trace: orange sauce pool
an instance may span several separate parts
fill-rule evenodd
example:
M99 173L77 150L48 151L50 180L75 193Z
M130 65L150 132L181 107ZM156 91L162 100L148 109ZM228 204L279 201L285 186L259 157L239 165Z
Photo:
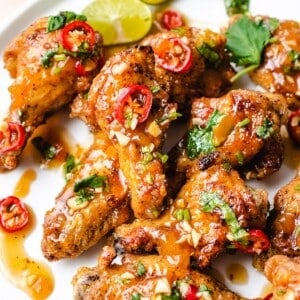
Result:
M226 270L226 275L229 280L234 284L247 284L249 277L247 269L242 265L238 263L233 263L228 266Z
M32 169L28 169L22 174L16 185L14 189L14 194L16 197L23 198L27 196L29 194L31 185L33 181L35 181L37 177L36 172L36 171Z
M28 207L30 215L30 221L28 225L20 231L13 233L7 233L0 229L0 258L1 270L6 278L14 285L29 295L32 299L37 300L46 299L52 292L54 288L54 278L51 270L48 265L41 261L35 260L28 255L24 247L24 243L27 237L34 228L36 222L32 210Z

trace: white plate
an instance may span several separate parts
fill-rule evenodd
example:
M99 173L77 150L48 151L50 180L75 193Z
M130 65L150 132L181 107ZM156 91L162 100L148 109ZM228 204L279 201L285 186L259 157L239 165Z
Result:
M33 161L28 150L21 163L16 170L0 175L0 199L12 194L16 184L24 172L30 168L36 170L37 178L30 186L30 192L23 200L32 207L37 223L34 230L26 240L25 247L28 254L34 259L42 260L50 266L55 278L55 288L49 299L72 299L72 287L70 281L79 266L94 266L101 246L97 245L75 260L65 260L49 264L43 257L40 248L40 244L42 233L42 224L45 211L53 206L55 197L63 187L64 182L61 169L44 170L40 165ZM250 257L240 256L223 256L213 264L223 274L224 282L232 289L244 296L250 298L261 296L265 288L267 282L263 275L252 268ZM56 13L62 10L72 10L78 12L91 0L41 0L39 1L31 1L5 24L0 29L0 49L1 57L5 46L11 39L32 22L39 17ZM209 27L216 29L225 24L227 20L223 0L174 0L169 4L174 8L182 12L189 20L191 25ZM250 10L252 14L263 14L285 19L293 19L298 21L298 0L293 0L251 0ZM285 163L279 172L262 182L254 184L268 188L270 201L277 190L291 179L295 172L289 164ZM83 146L87 146L90 141L90 136L84 124L76 120L66 120L64 124L66 133L71 135L73 139ZM0 277L1 300L15 300L30 299L27 295L6 279L4 269ZM9 105L9 96L7 88L11 81L1 59L0 64L0 93L1 97L0 112L0 121L2 120ZM248 279L241 284L233 284L225 273L230 264L237 262L243 264L247 269ZM62 113L61 118L66 116Z

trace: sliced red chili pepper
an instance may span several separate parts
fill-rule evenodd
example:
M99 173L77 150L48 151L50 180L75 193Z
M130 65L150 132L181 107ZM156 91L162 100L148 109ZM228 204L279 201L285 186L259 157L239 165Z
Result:
M184 21L182 16L179 12L171 10L168 10L163 12L161 20L161 23L163 27L169 30L180 27L184 25Z
M270 242L267 236L262 230L258 229L251 229L250 231L249 229L248 244L244 245L238 242L235 242L234 244L236 248L244 253L251 254L255 253L259 254L263 251L267 251L270 246Z
M154 47L154 52L157 63L165 69L173 72L182 73L186 72L191 68L192 64L192 52L190 47L186 44L179 38L170 38L166 39L159 39L157 43Z
M290 137L293 142L298 145L300 145L300 109L298 109L298 110L291 113L288 119L287 125L287 129Z
M152 94L149 88L143 85L133 85L122 89L118 97L115 112L115 118L122 124L124 124L131 129L135 129L137 123L143 123L147 118L151 109L152 103Z
M194 285L190 284L186 293L184 297L184 300L196 300L198 299L197 295L198 289L199 288Z
M0 154L2 154L6 153L10 151L14 151L18 150L24 146L25 142L25 131L24 127L20 124L15 122L8 122L8 139L1 131L0 138L1 142L4 148L0 149Z
M273 299L273 293L271 293L269 294L262 299L264 300L269 300Z
M94 29L89 25L85 22L77 20L71 22L66 24L66 25L62 30L61 36L62 42L63 47L67 50L74 52L80 51L92 51L96 42L96 35Z
M28 210L22 201L18 198L14 196L10 196L5 198L0 201L0 224L3 229L8 232L14 232L20 230L27 225L27 224L29 220L29 214Z

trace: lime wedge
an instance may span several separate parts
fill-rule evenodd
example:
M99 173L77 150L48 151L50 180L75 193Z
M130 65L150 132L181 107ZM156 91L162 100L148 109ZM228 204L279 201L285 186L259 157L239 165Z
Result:
M82 14L86 15L88 23L96 30L102 34L104 41L104 45L113 45L133 42L141 39L148 33L152 25L152 14L150 8L139 0L95 0L89 4L82 10Z

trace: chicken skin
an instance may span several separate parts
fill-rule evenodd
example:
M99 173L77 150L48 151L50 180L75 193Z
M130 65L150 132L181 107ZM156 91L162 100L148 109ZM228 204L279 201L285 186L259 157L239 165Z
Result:
M163 33L147 38L142 44L119 53L107 60L104 66L93 82L87 99L79 98L72 104L72 116L82 118L93 130L101 129L111 138L119 154L120 166L127 180L131 195L131 206L136 218L156 218L161 212L164 200L167 194L167 186L164 171L166 156L161 150L170 122L177 118L181 109L189 109L190 97L197 94L201 95L209 90L211 94L219 94L230 84L229 80L233 72L225 53L224 48L225 40L219 35L190 28L186 28L181 33L171 32L167 34ZM207 76L207 82L203 79L206 75L206 65L212 64L199 49L205 45L206 49L214 53L219 63L214 75Z
M208 98L204 97L195 99L192 104L191 118L187 134L174 151L178 153L172 156L178 156L177 161L177 171L191 170L192 165L204 169L214 164L225 164L239 170L242 175L247 179L254 178L262 178L279 170L283 162L284 150L283 142L280 133L280 128L287 115L287 109L285 99L281 95L261 92L236 89L219 98Z
M44 122L49 115L65 106L79 93L85 93L89 89L92 79L98 72L100 68L103 54L102 37L97 33L84 21L86 17L66 11L57 16L44 17L36 21L9 43L5 50L3 58L5 66L14 80L9 89L11 97L11 103L5 121L7 125L2 131L0 137L0 170L13 170L18 164L22 150L25 146L28 139L37 127Z
M300 23L292 20L284 20L278 21L279 25L272 34L272 43L269 43L264 50L263 55L262 62L259 67L249 74L253 81L269 91L283 94L287 98L289 109L300 108L300 71L299 67L300 39ZM268 21L268 17L263 17Z
M300 299L300 257L289 258L288 256L282 255L275 255L267 260L264 270L266 276L273 286L272 300L277 300Z
M278 253L283 254L290 256L300 256L300 193L299 189L300 183L300 172L298 169L296 176L287 184L280 189L276 194L274 198L274 207L270 215L270 234L272 245Z
M105 134L99 132L95 137L95 141L90 147L84 155L78 165L72 172L71 177L57 198L54 207L46 213L44 220L43 228L42 251L44 256L50 261L75 257L95 244L107 233L115 227L127 221L130 215L127 183L119 167L118 155L115 148Z
M112 247L104 247L98 260L98 265L93 268L82 267L76 273L72 281L74 293L74 299L78 300L83 299L87 300L98 299L128 300L137 299L165 299L162 297L168 297L168 299L200 299L244 299L230 291L222 284L211 277L190 269L188 256L180 255L166 256L148 255L148 256L129 254L121 255L119 263L113 263L117 255Z
M238 172L233 170L229 171L218 165L211 167L204 171L194 172L179 192L173 204L156 220L136 220L130 224L125 224L117 227L114 234L117 247L132 253L144 251L149 252L156 250L161 255L175 255L179 253L188 257L195 261L196 265L201 268L208 266L216 256L224 251L228 245L235 245L248 242L248 228L264 228L266 220L268 202L265 190L248 188L239 176Z

